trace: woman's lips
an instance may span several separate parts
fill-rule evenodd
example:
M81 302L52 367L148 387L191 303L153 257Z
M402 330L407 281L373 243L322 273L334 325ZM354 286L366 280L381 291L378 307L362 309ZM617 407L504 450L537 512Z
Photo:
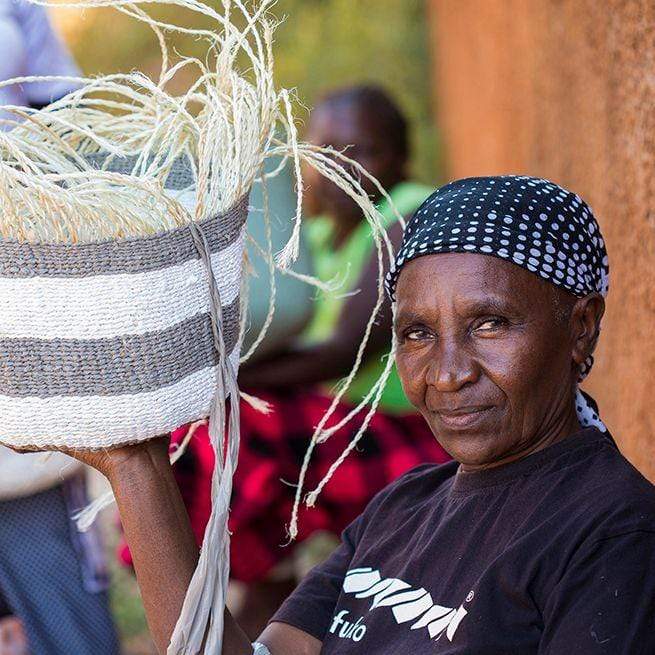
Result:
M488 414L493 408L493 406L469 406L467 407L461 407L450 410L435 410L435 413L442 424L453 429L460 429L469 428L486 419Z

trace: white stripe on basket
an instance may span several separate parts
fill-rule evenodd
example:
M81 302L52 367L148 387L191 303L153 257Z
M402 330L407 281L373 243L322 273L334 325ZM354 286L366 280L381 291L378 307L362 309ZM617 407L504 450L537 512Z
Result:
M0 441L19 448L33 447L63 448L75 444L78 449L95 449L142 441L167 433L184 424L208 416L216 387L216 367L203 369L169 386L153 391L131 395L109 396L30 398L17 398L0 395ZM239 351L237 347L229 356L234 367L238 365ZM47 426L48 436L44 438L44 426Z
M165 329L186 319L209 311L209 296L207 291L206 274L203 263L199 259L145 273L104 275L82 278L0 278L0 299L4 299L0 313L0 336L7 338L70 339L99 339L146 333ZM244 234L242 230L241 238L211 256L223 307L232 303L240 292L243 245Z

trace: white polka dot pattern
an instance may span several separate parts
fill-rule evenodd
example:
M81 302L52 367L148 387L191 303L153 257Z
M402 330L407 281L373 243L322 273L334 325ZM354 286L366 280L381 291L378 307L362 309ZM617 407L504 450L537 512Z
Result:
M609 288L609 264L604 241L592 210L579 196L550 181L534 177L509 175L507 176L467 178L449 183L433 193L416 212L407 225L402 246L386 279L386 286L391 299L395 301L395 289L401 269L408 262L420 256L451 252L468 252L493 256L513 263L581 298L594 291L606 296ZM595 410L579 392L576 401L582 425L603 426ZM590 356L581 369L580 380L585 378L594 362Z

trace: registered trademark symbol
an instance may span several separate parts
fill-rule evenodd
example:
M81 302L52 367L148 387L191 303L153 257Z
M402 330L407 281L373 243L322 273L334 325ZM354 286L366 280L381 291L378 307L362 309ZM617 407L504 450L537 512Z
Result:
M470 602L473 600L474 596L474 592L472 589L467 596L466 598L466 602Z

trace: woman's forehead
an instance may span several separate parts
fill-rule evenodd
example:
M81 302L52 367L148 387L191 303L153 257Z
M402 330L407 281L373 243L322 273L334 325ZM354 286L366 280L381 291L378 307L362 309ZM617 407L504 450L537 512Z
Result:
M479 301L487 299L496 303L503 303L518 306L549 298L552 294L548 284L533 274L516 265L493 256L475 253L440 253L422 256L407 263L403 268L399 276L396 293L398 308L412 306L413 308L430 305L441 300L470 300Z

